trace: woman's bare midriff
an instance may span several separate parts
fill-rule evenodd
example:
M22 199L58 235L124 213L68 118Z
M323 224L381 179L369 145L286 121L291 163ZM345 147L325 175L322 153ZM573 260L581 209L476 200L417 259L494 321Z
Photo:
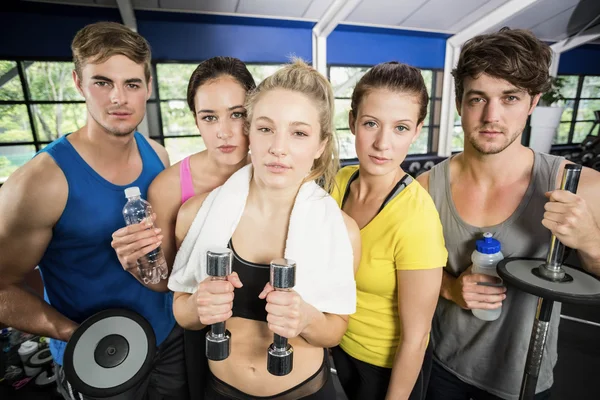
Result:
M324 354L323 349L312 346L301 337L292 338L288 341L293 347L293 369L291 373L285 376L273 376L267 370L267 353L268 347L273 341L273 333L269 330L266 322L257 321L233 317L226 321L226 328L230 331L232 336L230 356L224 361L209 361L209 367L214 376L241 391L247 394L257 396L271 396L285 391L301 383L313 375L322 365Z

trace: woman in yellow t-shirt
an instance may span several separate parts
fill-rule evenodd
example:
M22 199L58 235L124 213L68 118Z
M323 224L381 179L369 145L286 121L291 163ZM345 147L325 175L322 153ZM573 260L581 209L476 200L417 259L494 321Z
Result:
M353 92L349 120L350 129L356 138L355 144L360 166L344 167L336 176L336 187L332 194L340 207L356 221L360 229L362 242L362 254L359 268L356 274L357 294L357 312L350 317L348 328L339 345L332 352L339 378L349 399L402 399L419 400L424 398L431 366L431 351L428 347L431 322L439 294L442 277L442 267L446 264L447 256L440 219L433 202L426 190L401 169L400 164L406 157L409 147L419 137L427 111L429 97L420 70L394 61L375 66L360 79Z

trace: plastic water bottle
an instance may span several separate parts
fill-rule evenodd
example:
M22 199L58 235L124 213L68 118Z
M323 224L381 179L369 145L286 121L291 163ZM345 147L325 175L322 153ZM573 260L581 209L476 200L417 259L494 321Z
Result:
M160 246L137 260L137 263L142 281L146 284L150 283L153 284L159 283L163 279L167 279L168 270L161 247ZM130 187L125 189L125 195L128 200L123 209L123 214L126 224L129 225L145 222L152 222L152 216L153 212L150 203L142 198L138 187ZM154 229L154 224L148 226L148 229Z
M491 276L499 277L496 271L496 264L504 258L504 257L501 251L501 245L499 241L493 238L491 233L486 232L483 239L476 240L476 249L472 254L471 260L473 264L472 273L477 274L483 274ZM494 310L472 309L473 315L482 320L487 321L494 321L500 317L502 309L501 307Z

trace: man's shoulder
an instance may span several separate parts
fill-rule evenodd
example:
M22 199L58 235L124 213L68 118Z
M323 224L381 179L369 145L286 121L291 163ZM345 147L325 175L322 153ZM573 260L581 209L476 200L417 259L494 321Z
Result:
M51 224L57 220L66 205L69 189L66 177L61 169L50 155L46 153L41 153L14 172L0 189L0 201L4 210L9 209L14 216L19 218L27 216L38 218L44 221L39 222Z
M170 161L168 153L165 147L152 138L146 137L140 134L148 142L151 147L155 152L163 164L166 169L170 166Z
M5 190L13 190L24 191L23 195L31 195L33 196L41 191L46 196L58 195L68 189L67 181L65 175L62 170L51 155L45 152L38 154L32 159L14 172L4 184Z
M424 172L417 176L415 180L418 182L421 187L431 195L436 195L431 191L435 192L435 188L440 185L440 178L445 179L447 175L444 171L449 168L448 164L452 162L453 158L452 156L447 158L440 161L428 170Z

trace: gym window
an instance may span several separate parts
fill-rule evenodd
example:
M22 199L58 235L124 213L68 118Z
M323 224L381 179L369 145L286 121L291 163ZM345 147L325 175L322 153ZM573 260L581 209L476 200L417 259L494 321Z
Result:
M151 110L149 105L147 114L149 130L151 137L164 145L168 152L172 165L187 156L205 149L205 145L198 131L192 114L187 104L187 89L189 80L198 63L159 63L155 65L154 77L157 84L156 97L158 103L152 106L159 109ZM268 76L281 67L280 65L247 64L248 69L253 76L257 85Z
M59 61L7 60L0 60L0 185L5 182L9 175L32 158L35 153L60 136L78 129L86 123L86 109L84 100L73 85L72 76L73 65L71 60L64 59ZM147 104L146 120L148 124L148 134L167 148L172 164L188 155L203 150L205 147L196 127L193 116L188 108L186 99L188 80L198 63L153 63L154 90ZM255 78L257 84L280 67L279 65L249 64L248 68Z
M565 109L562 115L560 124L557 135L554 140L553 144L559 145L580 144L590 132L596 120L594 115L594 111L600 111L600 76L580 75L560 75L564 80L564 85L561 91L562 96L566 99L560 103Z
M335 98L335 113L334 124L338 138L340 159L344 160L356 158L354 139L348 124L348 114L350 110L352 93L355 86L362 76L371 68L369 67L339 66L332 65L328 68L330 81L333 87ZM441 101L441 87L437 88L438 72L434 70L421 69L428 92L430 96L430 101L421 134L409 149L409 154L424 154L432 152L432 141L435 134L439 129L439 108Z
M4 182L12 172L32 158L36 152L61 135L77 129L85 123L86 113L84 101L72 83L73 64L69 60L64 62L0 60L0 185Z

